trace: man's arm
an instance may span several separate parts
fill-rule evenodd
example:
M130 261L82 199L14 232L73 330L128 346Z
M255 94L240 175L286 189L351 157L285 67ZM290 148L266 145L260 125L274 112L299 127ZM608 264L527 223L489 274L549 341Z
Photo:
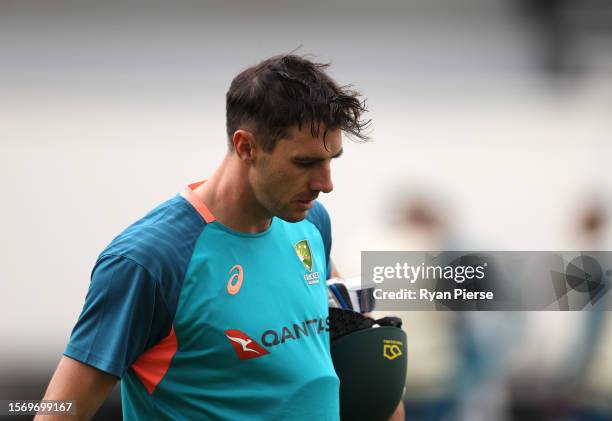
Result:
M332 260L331 263L331 277L334 278L341 278L341 276L336 266Z
M69 416L41 415L35 416L35 421L50 420L88 420L93 416L118 381L117 377L70 358L63 356L51 380L43 399L48 400L69 400L74 402L74 414Z

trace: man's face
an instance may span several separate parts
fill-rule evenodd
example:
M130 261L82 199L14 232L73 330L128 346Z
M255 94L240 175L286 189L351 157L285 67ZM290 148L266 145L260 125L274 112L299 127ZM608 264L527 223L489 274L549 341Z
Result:
M313 202L321 192L328 193L333 189L330 166L332 159L339 157L342 152L342 136L340 130L328 130L326 137L326 148L323 141L323 130L320 130L319 137L313 137L310 130L310 125L308 124L300 130L296 127L290 130L290 135L288 139L279 139L274 149L270 154L259 149L250 174L250 180L256 198L259 203L269 214L291 222L296 222L305 218L309 209L313 206Z

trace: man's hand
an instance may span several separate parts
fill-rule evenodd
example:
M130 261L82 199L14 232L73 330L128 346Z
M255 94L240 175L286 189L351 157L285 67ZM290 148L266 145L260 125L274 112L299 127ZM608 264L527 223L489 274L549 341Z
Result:
M88 420L93 416L118 381L117 377L72 359L64 356L61 360L45 393L44 400L69 400L74 402L74 415L39 415L35 417L35 421L50 420Z
M398 406L393 414L389 420L390 421L404 421L405 417L404 406L402 401L400 401Z

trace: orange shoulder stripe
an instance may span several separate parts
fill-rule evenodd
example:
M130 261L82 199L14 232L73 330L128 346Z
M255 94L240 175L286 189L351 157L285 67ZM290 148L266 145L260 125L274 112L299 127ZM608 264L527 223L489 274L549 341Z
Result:
M212 213L200 198L195 194L193 190L205 182L201 181L196 183L190 184L180 195L185 198L203 218L207 223L210 223L216 220L216 219Z

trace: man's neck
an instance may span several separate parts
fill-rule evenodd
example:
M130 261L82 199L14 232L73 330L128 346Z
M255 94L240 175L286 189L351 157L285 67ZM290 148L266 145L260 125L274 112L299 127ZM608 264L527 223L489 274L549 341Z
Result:
M271 225L271 217L258 203L251 188L246 180L248 175L245 169L228 154L214 173L207 181L196 188L194 192L205 204L220 223L233 230L246 233L257 233L265 231Z

